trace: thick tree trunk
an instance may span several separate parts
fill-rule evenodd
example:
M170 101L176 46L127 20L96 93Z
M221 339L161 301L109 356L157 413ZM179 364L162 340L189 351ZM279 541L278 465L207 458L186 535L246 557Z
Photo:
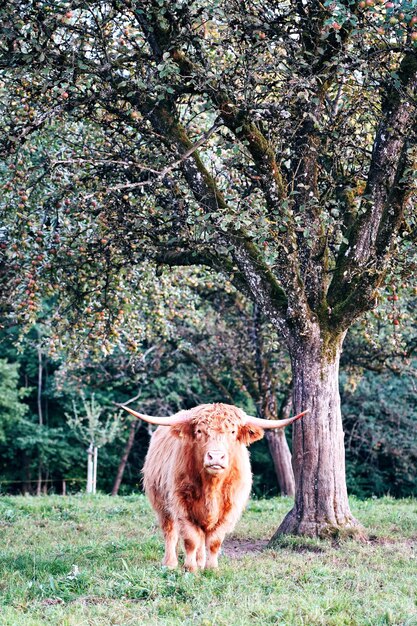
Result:
M123 477L128 458L134 443L136 433L140 425L140 421L132 421L130 425L129 436L124 449L119 465L113 487L111 495L114 496L118 495L118 493Z
M293 441L293 463L296 487L295 503L293 508L287 515L271 541L282 533L287 533L317 537L335 536L341 534L363 535L363 529L351 513L348 502L345 473L344 435L342 425L338 379L339 375L339 363L343 337L332 337L322 334L316 325L313 335L306 339L299 336L292 341L291 355L293 374L293 409L295 413L308 409L308 413L295 425Z
M270 453L272 458L279 487L280 494L284 496L294 496L295 492L295 484L291 454L286 438L284 430L266 430L265 435Z

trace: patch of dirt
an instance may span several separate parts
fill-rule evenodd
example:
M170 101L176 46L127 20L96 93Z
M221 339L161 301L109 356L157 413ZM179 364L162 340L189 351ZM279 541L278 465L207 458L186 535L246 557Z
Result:
M299 545L286 546L286 548L298 553L312 553L321 554L325 553L325 549L323 547L315 545L303 544L297 544Z
M227 538L222 545L222 553L227 556L233 558L241 558L248 555L258 554L264 550L268 543L268 539L255 540L257 539L247 539Z
M411 547L411 548L415 547L417 541L417 537L411 537L405 538L400 536L388 537L390 536L385 536L369 535L367 543L375 545L387 545L404 544Z
M391 537L372 535L371 534L368 538L368 543L380 545L394 544L399 542L397 538Z
M51 606L63 604L66 602L60 598L44 598L46 599L42 600L40 604L44 606Z
M111 600L108 598L97 596L82 596L84 597L80 597L73 600L74 603L79 603L85 605L97 605L106 604Z

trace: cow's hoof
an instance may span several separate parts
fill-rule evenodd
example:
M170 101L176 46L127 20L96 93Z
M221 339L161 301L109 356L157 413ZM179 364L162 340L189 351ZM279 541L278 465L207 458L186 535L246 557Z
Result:
M198 570L198 568L196 564L187 564L183 567L185 567L186 572L191 573L196 573Z
M169 569L173 569L177 568L178 564L178 561L166 561L164 560L161 564Z

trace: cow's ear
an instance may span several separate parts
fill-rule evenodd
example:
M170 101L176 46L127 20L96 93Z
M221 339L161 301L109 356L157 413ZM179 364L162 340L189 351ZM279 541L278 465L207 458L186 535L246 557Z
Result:
M241 426L239 430L238 439L240 442L247 446L251 445L254 442L261 439L264 435L264 430L258 426L247 424L248 425Z
M176 437L181 439L186 438L191 438L193 434L193 428L191 423L189 422L184 422L186 423L179 424L171 427L171 433Z

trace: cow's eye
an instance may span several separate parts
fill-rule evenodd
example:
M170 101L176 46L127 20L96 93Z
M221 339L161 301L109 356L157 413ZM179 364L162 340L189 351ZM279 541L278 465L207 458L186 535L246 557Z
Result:
M237 431L233 430L232 429L231 434L235 434L236 432Z
M201 434L202 430L201 432L201 429L197 429L196 433L199 434Z

